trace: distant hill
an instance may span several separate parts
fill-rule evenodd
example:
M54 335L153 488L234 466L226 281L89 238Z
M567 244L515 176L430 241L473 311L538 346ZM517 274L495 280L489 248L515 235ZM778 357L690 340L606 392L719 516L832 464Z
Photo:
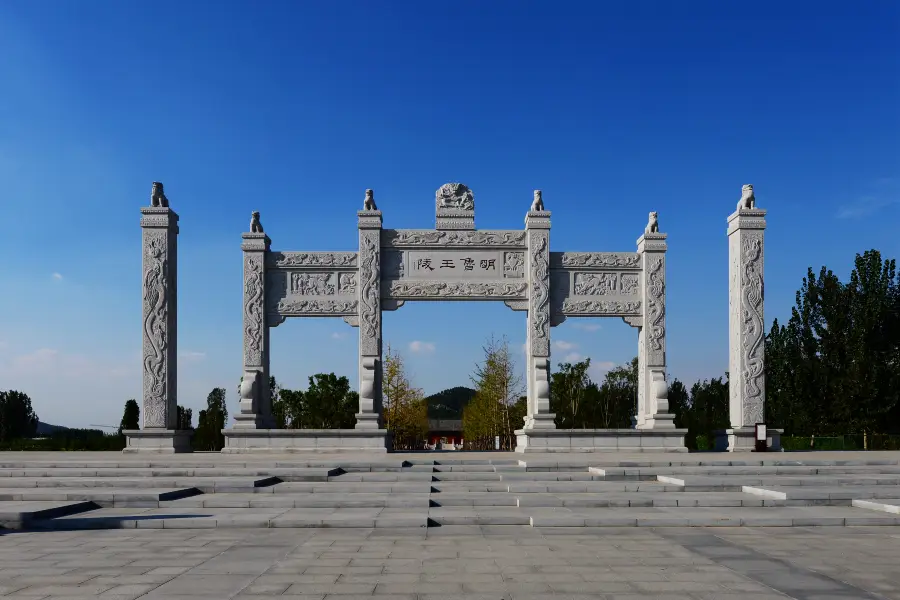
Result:
M71 429L67 427L54 425L38 421L36 433L39 436L43 435L47 435L61 431Z
M464 407L469 403L476 393L474 389L463 387L454 387L437 393L427 397L426 400L429 419L461 419Z

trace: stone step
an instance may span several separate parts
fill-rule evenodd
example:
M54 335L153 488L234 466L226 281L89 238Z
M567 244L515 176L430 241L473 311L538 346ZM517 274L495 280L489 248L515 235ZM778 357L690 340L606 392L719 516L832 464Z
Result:
M5 501L0 504L0 529L20 529L38 520L54 519L68 515L86 512L99 507L90 501Z
M344 482L332 481L327 483L309 482L287 482L267 487L256 488L253 492L263 494L316 494L320 493L333 494L365 494L369 493L388 494L431 493L433 484L429 481L421 482Z
M576 510L580 508L673 507L736 507L749 506L756 507L785 505L782 501L763 498L749 494L715 493L657 493L639 492L627 494L616 493L604 494L525 494L516 496L518 507L564 507Z
M96 488L76 488L58 487L56 488L27 488L23 489L5 488L0 488L0 509L7 502L11 501L28 502L40 501L51 502L92 502L99 507L157 507L163 502L200 495L201 491L195 488L165 489L123 489L106 487Z
M234 478L277 477L284 481L327 481L329 476L335 476L344 472L338 468L214 468L121 468L82 469L77 468L53 468L49 469L0 469L0 478L63 478L67 477L86 478L143 478L158 477L173 478L196 477Z
M159 503L161 508L240 508L255 509L278 508L408 508L428 509L429 505L429 493L395 495L370 493L350 494L317 493L311 494L236 494L212 494Z
M803 477L783 476L740 476L710 477L685 475L671 476L658 475L657 480L661 482L676 485L681 485L685 491L739 491L743 486L764 487L776 486L781 487L826 487L849 486L871 486L875 485L896 486L900 485L900 476L889 475L835 476L824 475Z
M852 500L852 506L854 507L877 511L887 513L894 515L900 515L900 499L894 498L890 499L867 500L859 499Z
M684 492L683 486L672 484L665 484L654 481L641 482L615 481L567 481L557 482L552 481L548 482L509 482L509 493L545 493L549 494L572 493L594 493L598 494L614 492L638 492L642 491L663 492Z
M517 506L516 496L505 493L480 492L466 493L449 493L438 493L430 495L430 502L432 507L449 507L454 506L458 507L463 506L471 507L480 506Z
M851 505L851 501L855 499L890 499L900 497L900 486L888 486L877 485L873 486L768 486L764 487L756 486L743 486L742 491L746 493L768 498L785 501L786 506L800 501L807 504L838 505Z
M0 479L0 492L7 488L25 489L30 488L73 488L86 489L94 488L147 489L171 489L194 488L206 493L249 491L260 487L271 486L282 481L276 477L238 478L193 477L168 478L162 477L128 478L117 478L113 477L93 478L65 477L59 478L4 478Z
M328 482L429 482L433 480L434 473L430 472L421 472L404 471L400 472L350 472L334 476L328 478Z

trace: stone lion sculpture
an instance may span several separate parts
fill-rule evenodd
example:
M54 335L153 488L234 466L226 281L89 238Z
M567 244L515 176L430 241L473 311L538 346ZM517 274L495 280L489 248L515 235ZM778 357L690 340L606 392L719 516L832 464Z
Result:
M659 233L658 212L653 211L649 213L648 223L645 228L645 234L655 233Z
M746 184L742 186L742 195L737 205L737 210L751 209L755 209L755 198L752 184Z
M169 207L169 202L164 193L162 182L153 182L151 192L151 207Z
M542 194L541 190L534 190L534 198L530 210L533 212L545 211L544 204L542 198Z
M365 191L364 210L369 210L373 211L378 210L374 200L374 192L372 189L368 189Z
M253 211L251 215L250 230L251 233L264 233L263 227L262 227L260 219L260 213L257 211Z
M466 185L459 183L450 183L442 185L437 191L436 196L437 204L439 208L454 209L472 211L474 210L474 197L472 192Z

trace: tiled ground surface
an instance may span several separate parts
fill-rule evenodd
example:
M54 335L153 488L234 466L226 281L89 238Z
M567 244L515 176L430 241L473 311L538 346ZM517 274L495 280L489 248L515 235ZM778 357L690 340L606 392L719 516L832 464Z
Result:
M105 598L120 599L193 598L292 599L372 597L419 599L490 600L540 598L715 600L795 598L802 600L900 598L900 572L895 568L900 554L900 532L894 528L672 528L540 529L516 526L449 527L400 530L346 529L263 529L125 530L51 532L7 532L0 536L0 598Z

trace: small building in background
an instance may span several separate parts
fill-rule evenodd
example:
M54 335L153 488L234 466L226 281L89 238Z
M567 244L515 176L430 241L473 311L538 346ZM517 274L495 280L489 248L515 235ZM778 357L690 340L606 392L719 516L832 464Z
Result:
M451 444L461 444L463 439L462 426L462 419L428 419L429 424L427 437L429 445L438 445L442 443Z

